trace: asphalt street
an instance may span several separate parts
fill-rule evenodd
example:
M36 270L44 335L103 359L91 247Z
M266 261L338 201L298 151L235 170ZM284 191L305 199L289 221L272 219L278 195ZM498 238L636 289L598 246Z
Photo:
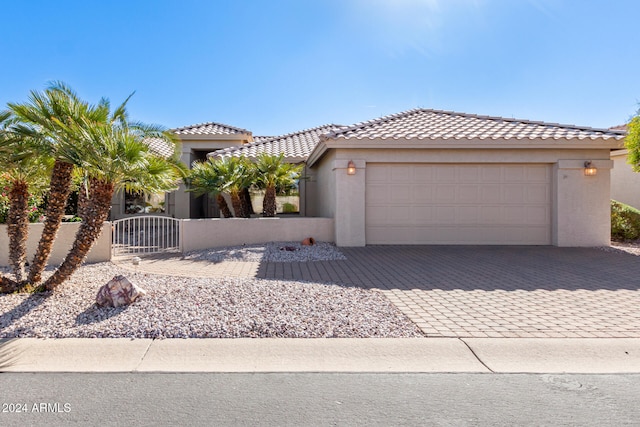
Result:
M0 378L1 409L0 426L126 425L131 426L162 425L220 426L233 425L290 425L294 426L377 425L493 426L564 425L610 426L633 425L640 423L640 374L593 375L589 374L434 374L250 373L1 373Z

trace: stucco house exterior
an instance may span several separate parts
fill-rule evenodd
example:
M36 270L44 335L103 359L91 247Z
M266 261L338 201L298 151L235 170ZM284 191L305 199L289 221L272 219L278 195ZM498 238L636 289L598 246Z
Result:
M144 211L145 203L149 205L149 194L146 200L121 192L114 195L110 216L112 220L119 219L127 216L148 213L163 214L179 218L196 218L215 217L219 216L215 203L205 196L198 198L185 191L185 186L181 185L180 189L173 193L160 195L154 199L155 205L153 211ZM238 147L254 141L252 133L248 130L214 122L191 125L172 130L181 141L181 161L187 165L191 165L194 161L206 159L206 155L213 151L229 147ZM160 154L169 156L173 154L160 140L149 140L152 149Z
M611 151L622 148L624 131L583 127L427 109L416 109L349 126L327 125L277 137L254 137L246 130L229 127L226 134L200 133L193 127L180 129L185 163L208 156L255 156L262 152L274 154L284 153L288 162L304 162L306 179L300 182L300 215L333 218L335 227L335 243L340 246L360 246L374 244L487 244L585 246L609 245L610 225ZM180 191L168 197L169 215L185 218L192 217L199 207L190 194ZM585 162L595 168L595 173L588 176L585 172Z

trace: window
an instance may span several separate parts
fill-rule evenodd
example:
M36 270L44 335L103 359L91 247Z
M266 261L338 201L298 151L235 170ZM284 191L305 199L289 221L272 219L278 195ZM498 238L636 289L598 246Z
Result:
M125 191L124 198L125 205L124 214L131 214L156 213L165 213L165 193L150 194L146 194L142 192L137 192Z

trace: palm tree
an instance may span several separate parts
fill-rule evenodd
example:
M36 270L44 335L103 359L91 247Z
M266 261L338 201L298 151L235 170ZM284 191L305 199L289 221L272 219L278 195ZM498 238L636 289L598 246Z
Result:
M220 160L215 160L211 158L203 162L195 162L192 166L187 183L189 188L187 191L193 192L197 196L208 194L215 196L218 207L226 219L232 216L223 194L224 181L218 167Z
M33 284L40 282L42 273L47 263L64 214L66 204L71 188L74 164L78 164L82 153L79 142L73 139L73 135L68 132L68 127L81 120L93 122L105 122L109 114L108 101L102 99L95 107L81 100L70 87L61 82L54 82L42 93L32 90L28 102L21 104L8 103L10 110L22 124L15 127L17 132L38 142L38 153L50 156L54 159L50 182L47 206L43 231L29 272L28 281Z
M217 167L220 178L222 181L222 189L230 195L235 217L246 218L250 217L246 204L242 200L242 195L243 189L249 187L251 184L252 175L250 171L250 166L244 157L224 157L217 162Z
M276 189L283 188L291 187L299 179L301 171L301 166L296 165L284 162L284 154L277 155L269 155L265 153L261 153L258 157L255 165L256 171L256 183L258 187L265 190L263 202L263 216L268 217L274 217L276 213Z
M3 180L9 184L9 210L7 219L9 243L9 259L15 278L16 284L21 285L25 283L26 245L29 228L29 196L35 192L42 193L46 187L51 164L46 157L39 156L34 151L34 144L32 140L10 130L10 128L4 127L3 131L4 137L3 148L4 153L0 157L0 168L4 171ZM8 113L1 113L0 120L7 122L6 118Z
M110 209L112 196L117 190L159 192L175 190L180 178L185 176L185 166L178 160L179 150L174 150L174 156L168 159L152 152L145 138L161 138L170 144L176 144L175 136L158 126L139 123L130 121L125 107L128 99L113 112L105 122L97 122L84 118L66 127L66 131L82 144L82 158L77 162L87 177L89 199L84 211L84 216L71 249L58 269L44 283L45 289L52 290L69 278L82 263L94 243L99 236Z

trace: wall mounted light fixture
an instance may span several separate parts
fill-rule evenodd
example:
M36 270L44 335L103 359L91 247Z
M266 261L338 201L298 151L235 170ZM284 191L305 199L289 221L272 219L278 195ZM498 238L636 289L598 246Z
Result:
M356 171L356 167L354 162L351 160L349 160L347 167L347 174L350 175L355 175Z
M597 173L597 168L593 165L592 161L585 161L584 166L584 175L587 176L595 176Z

